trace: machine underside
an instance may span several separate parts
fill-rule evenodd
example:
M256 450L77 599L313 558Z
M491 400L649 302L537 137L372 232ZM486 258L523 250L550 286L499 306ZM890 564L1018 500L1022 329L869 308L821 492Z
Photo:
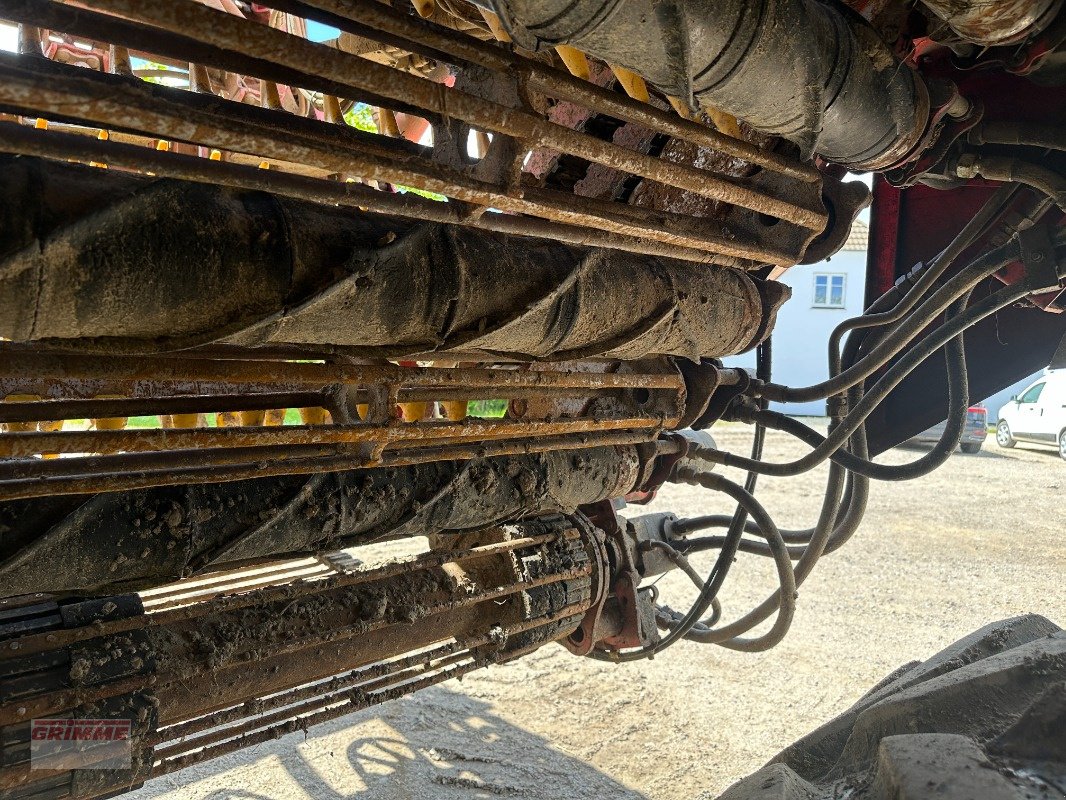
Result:
M1066 198L1061 1L1016 2L979 14L980 3L822 2L374 0L2 0L0 19L19 25L18 51L0 57L0 798L105 797L150 779L558 642L578 655L622 662L655 654L681 638L755 652L781 640L793 616L795 590L821 556L843 545L861 520L870 478L912 478L942 461L971 396L978 398L1066 354L1062 214ZM835 254L872 195L848 172L875 172L868 314L830 343L830 381L803 389L772 383L770 341L777 311L790 297L781 274ZM756 474L790 475L833 461L819 521L810 530L780 530L753 496ZM772 558L781 586L761 607L726 625L716 595L737 552ZM620 505L645 503L667 481L698 484L737 511L686 520L618 515ZM946 415L945 446L906 471L871 462L873 456ZM644 581L676 568L690 575L699 594L686 615L671 610ZM759 448L767 427L798 435L813 448L804 464L767 465ZM828 398L828 437L768 410L770 401ZM723 418L756 426L751 459L717 450L706 430ZM758 348L758 374L723 365L722 359ZM744 487L711 472L716 463L750 470ZM78 746L40 751L54 728ZM689 558L718 553L706 580ZM353 562L350 548L370 548L379 564ZM111 727L124 720L119 737L78 735Z

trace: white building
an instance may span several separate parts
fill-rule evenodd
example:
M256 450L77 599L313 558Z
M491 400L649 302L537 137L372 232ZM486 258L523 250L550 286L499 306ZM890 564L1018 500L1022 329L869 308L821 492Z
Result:
M864 307L866 260L869 230L865 222L857 220L844 247L830 259L816 264L791 267L780 280L792 288L793 296L781 309L773 334L773 378L775 382L793 386L805 386L828 378L828 342L831 332L841 321L862 313ZM773 404L774 408L791 414L820 416L825 414L825 401L807 403ZM728 365L755 369L755 355L753 351L728 360Z

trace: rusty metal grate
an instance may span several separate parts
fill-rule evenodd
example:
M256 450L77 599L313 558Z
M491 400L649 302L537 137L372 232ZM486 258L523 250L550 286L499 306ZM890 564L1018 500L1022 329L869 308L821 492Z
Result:
M17 0L4 4L3 17L21 24L23 54L0 56L0 150L270 192L340 206L596 246L739 266L797 263L808 243L828 224L816 169L678 114L660 97L643 102L566 72L540 59L371 0L273 0L273 15L228 13L193 0L142 2L135 0ZM637 205L618 197L586 196L554 187L522 168L533 152L562 154L673 191L673 204ZM668 158L556 120L561 103L648 131L641 141L671 141L695 148L695 159ZM131 58L180 67L182 87L150 84L132 75ZM357 130L344 122L343 108L362 102L378 110L378 133ZM428 123L433 143L421 144L397 136L396 114ZM302 35L307 18L337 27L343 36L330 44L311 41ZM741 166L740 172L699 167L709 152ZM77 48L40 49L51 37L99 55L79 59ZM680 197L712 204L715 213L692 215ZM447 203L393 190L408 186L447 198ZM258 94L258 106L239 101L251 86Z
M7 343L0 355L0 424L0 499L102 491L429 462L652 441L662 431L678 426L687 394L682 376L665 362L563 364L549 369L515 365L491 368L343 364L272 357L266 352L215 349L214 356L108 357L44 354ZM508 400L503 418L485 419L467 415L471 400ZM283 425L264 417L264 411L298 407L303 424ZM158 424L127 429L129 417L157 414ZM234 416L217 427L204 427L204 412ZM92 419L91 429L72 429L69 420Z

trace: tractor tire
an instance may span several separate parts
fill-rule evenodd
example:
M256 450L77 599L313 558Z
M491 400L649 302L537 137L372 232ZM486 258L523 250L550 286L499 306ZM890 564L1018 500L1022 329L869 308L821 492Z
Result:
M718 800L934 800L1055 800L1066 797L1066 632L1041 616L1027 615L994 623L961 640L926 661L908 664L889 675L849 710L785 750L761 770L733 785Z

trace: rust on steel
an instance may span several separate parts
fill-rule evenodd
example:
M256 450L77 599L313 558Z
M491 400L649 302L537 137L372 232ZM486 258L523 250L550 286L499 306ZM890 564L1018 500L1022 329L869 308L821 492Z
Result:
M249 24L237 17L185 0L162 4L147 4L125 0L79 0L78 5L99 9L183 35L195 30L197 38L215 47L278 63L293 69L308 71L350 87L354 93L377 93L398 102L410 103L446 119L456 118L479 129L539 143L602 164L785 220L821 233L828 219L823 209L808 208L759 193L701 169L665 161L620 147L547 121L532 113L458 91L446 90L434 82L266 26Z
M638 388L679 390L685 385L677 372L670 373L551 370L473 367L467 368L407 367L395 365L359 365L328 363L300 363L294 360L256 359L257 349L243 349L244 358L223 359L189 356L165 358L113 355L90 356L41 352L8 343L0 343L0 381L107 381L116 386L140 382L184 384L191 387L201 382L286 386L292 391L326 387L337 384L375 385L380 384L440 388L444 393L448 388L505 391L512 388L581 390ZM16 391L5 384L0 384L8 392Z
M441 420L383 425L342 425L181 429L149 429L19 432L0 435L0 458L25 458L42 453L133 453L138 452L197 451L195 458L213 449L234 449L315 444L370 444L385 448L401 442L408 447L429 445L440 440L455 444L522 438L536 439L540 437L624 430L658 431L676 426L679 414L671 417L650 417L598 418L557 421L528 421L520 422L471 419L456 423ZM46 475L51 462L42 462L40 474Z
M69 604L62 619L84 619L82 626L45 633L46 650L64 654L72 666L56 681L46 682L0 704L0 719L5 725L95 702L150 713L135 714L130 739L132 768L114 777L119 781L142 780L332 718L516 656L569 635L592 604L592 575L608 568L594 530L584 517L553 515L465 534L465 541L480 542L472 547L428 553L407 561L407 570L376 570L253 590L237 596L202 599L183 609L146 616L134 596ZM10 768L0 778L2 789L29 787L54 775ZM22 656L32 652L32 638L25 636L10 643ZM212 667L212 681L196 680L207 661Z
M209 598L210 603L202 602L164 611L152 612L46 633L26 634L0 647L0 661L32 655L95 638L194 620L211 613L236 611L262 603L308 596L324 591L384 580L412 571L438 567L456 560L493 555L543 543L554 537L549 533L453 550L438 550L395 560L377 567L363 569L318 580L300 582L263 588L241 594ZM0 722L8 722L7 718L0 717Z
M790 177L810 182L821 181L821 174L813 167L786 158L651 105L611 91L542 63L464 35L424 19L403 13L373 0L302 0L298 3L276 1L274 5L300 15L310 9L326 13L321 20L345 30L350 22L360 23L361 27L351 32L364 36L380 31L401 37L405 46L414 49L421 45L428 45L440 52L495 71L512 71L526 76L526 82L532 89L560 99L568 100L697 145L708 147Z
M24 476L0 479L0 501L36 498L65 494L90 494L117 492L165 486L209 484L240 481L260 477L301 476L323 474L360 467L388 467L418 465L443 461L480 459L488 457L547 453L638 444L652 441L657 433L653 428L629 431L573 434L569 436L487 442L454 446L450 445L384 454L377 460L360 460L354 453L334 450L312 456L288 451L286 459L276 458L277 453L264 452L265 448L246 451L236 460L230 451L205 452L197 459L192 452L177 466L169 453L101 455L88 468L83 459L66 474L42 475L29 468ZM154 460L147 465L131 460L140 455ZM60 463L75 459L59 459Z
M297 350L220 349L216 357L195 354L158 358L41 353L16 343L0 343L0 395L12 400L0 404L0 420L15 424L0 437L0 500L135 489L154 486L205 483L280 475L307 475L344 469L409 465L651 442L663 431L679 424L687 394L683 377L666 361L633 362L624 371L617 362L589 362L531 369L512 364L498 367L410 367L285 360L302 354ZM333 415L332 421L309 425L162 428L130 428L123 430L25 430L26 421L47 423L80 414L100 417L203 413L231 408L322 407ZM491 419L401 421L394 413L395 404L458 399L538 399L537 413ZM53 453L70 454L66 458L44 459L35 456ZM366 420L360 421L354 409L365 408Z
M97 127L130 126L170 138L222 149L248 150L275 160L296 159L329 171L358 175L362 179L416 186L483 207L542 217L595 234L597 227L625 242L637 236L674 247L709 251L737 258L752 258L784 265L795 263L800 253L788 254L760 241L760 232L737 224L730 229L718 221L612 203L595 206L586 199L534 187L516 190L475 179L459 171L418 159L399 159L360 153L360 148L309 143L285 129L289 115L271 112L280 118L273 130L250 137L244 123L219 117L198 122L184 95L196 96L176 89L165 104L151 99L167 87L127 84L123 88L101 80L109 77L70 67L76 74L65 83L54 75L43 85L36 74L6 69L5 54L0 53L0 99L33 110L35 114L69 115ZM109 164L198 180L272 190L320 202L346 197L349 205L422 218L419 209L427 209L431 219L468 224L461 210L428 208L445 205L437 202L400 202L379 191L273 171L265 175L248 175L254 168L147 150L141 146L52 132L21 130L13 123L4 123L0 145L7 151ZM500 214L487 214L485 223L469 222L488 229L515 230L515 223L493 219ZM806 243L814 232L800 239Z
M453 623L458 620L469 625L477 624L480 614L461 614L489 602L495 603L533 589L585 578L591 574L591 567L585 566L518 581L474 592L459 590L446 597L437 584L423 595L403 619L405 626L445 616ZM242 652L227 651L227 663L215 665L214 680L223 678L223 668L244 671L252 662L288 657L329 644L338 649L356 637L362 640L351 644L361 650L368 649L365 636L389 630L394 647L397 634L396 619L379 617L369 621L361 620L273 643L269 649L250 650L246 639ZM165 628L143 626L132 629L170 645L177 636L185 637L185 651L172 649L163 668L152 674L152 687L158 695L169 690L186 695L203 691L203 687L190 687L188 682L203 674L202 654L188 649L195 634L223 626L229 618L212 611L208 603L207 614L201 615L192 628L176 623ZM133 678L92 688L63 689L44 693L29 702L0 703L0 724L10 724L23 719L54 714L73 705L102 700L129 693L135 687L144 685L144 679ZM417 586L420 575L416 571L399 576L387 587L393 591ZM312 606L337 601L325 591L305 599L303 605ZM201 715L201 709L190 711L184 703L162 719ZM226 705L246 699L226 692L219 700ZM274 687L255 687L251 695L273 693ZM247 621L258 608L247 606L240 619ZM440 636L440 631L420 631L423 636ZM368 660L375 660L388 654L371 652ZM283 606L299 607L286 599ZM367 587L368 594L383 587ZM356 594L349 592L341 596L352 599ZM106 637L94 634L89 641ZM410 650L424 645L414 642ZM410 638L411 630L403 630Z
M747 266L744 262L792 265L826 222L816 169L645 103L641 103L446 28L363 2L280 3L297 14L332 16L358 34L441 61L504 73L517 86L564 98L689 143L747 161L783 178L783 185L734 178L621 147L543 119L530 105L443 87L429 80L193 3L171 3L161 17L138 21L137 4L105 0L64 4L38 0L18 0L5 13L16 20L98 41L120 40L134 53L158 53L163 62L204 64L330 95L384 105L429 119L435 129L457 119L520 144L506 170L461 169L431 148L192 92L38 59L0 58L0 97L31 115L91 126L87 137L52 131L5 131L0 140L8 151L144 170L159 175L264 190L308 200L568 242L699 261ZM524 147L555 147L615 169L782 220L771 235L751 212L699 217L582 197L514 181ZM416 186L477 206L474 210L325 179L335 174ZM158 153L142 145L157 138L220 149L232 163L211 162L181 153ZM111 130L112 138L97 142L93 128ZM260 157L281 169L256 170ZM371 83L390 88L384 98ZM200 32L196 25L222 26ZM489 207L510 213L484 213Z

